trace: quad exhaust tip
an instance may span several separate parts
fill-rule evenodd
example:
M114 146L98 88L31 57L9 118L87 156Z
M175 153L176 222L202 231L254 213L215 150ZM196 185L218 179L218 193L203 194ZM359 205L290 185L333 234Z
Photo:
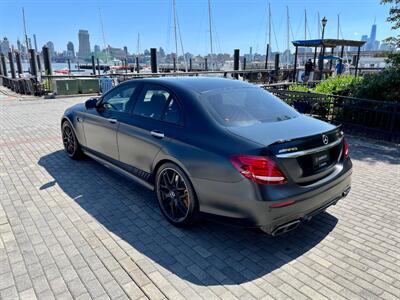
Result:
M272 231L272 236L277 236L288 232L293 230L297 228L301 222L300 220L296 220L279 226Z

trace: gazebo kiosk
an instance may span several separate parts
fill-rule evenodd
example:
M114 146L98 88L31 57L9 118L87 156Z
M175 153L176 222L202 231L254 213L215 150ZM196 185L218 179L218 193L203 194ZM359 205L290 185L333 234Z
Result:
M319 56L318 63L318 69L320 73L320 78L322 78L323 68L323 62L324 58L329 58L332 59L332 56L326 57L325 54L327 48L331 48L331 53L333 54L334 48L341 46L341 50L339 58L341 62L343 60L344 46L358 47L357 54L355 64L355 76L357 76L358 70L358 66L360 54L360 49L365 43L365 41L348 40L340 39L316 39L312 40L298 40L292 42L295 47L295 51L294 72L293 81L297 81L296 76L297 68L297 64L298 48L301 47L310 48L314 48L314 65L315 67L317 53L317 49L320 48L322 49Z

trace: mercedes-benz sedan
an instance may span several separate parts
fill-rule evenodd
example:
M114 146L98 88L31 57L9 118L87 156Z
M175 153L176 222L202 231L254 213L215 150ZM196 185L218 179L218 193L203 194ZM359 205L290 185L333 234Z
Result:
M276 235L289 231L347 195L350 189L352 164L348 152L348 146L340 128L300 113L260 87L236 80L194 77L137 79L120 84L97 99L90 99L84 104L78 104L66 110L61 122L63 143L68 156L75 159L84 154L155 191L161 211L168 221L177 226L191 225L202 215L215 217L220 220L248 227L259 227L269 234Z

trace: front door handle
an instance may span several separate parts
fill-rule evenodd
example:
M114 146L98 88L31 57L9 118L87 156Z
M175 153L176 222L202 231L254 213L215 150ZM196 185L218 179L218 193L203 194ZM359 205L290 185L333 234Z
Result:
M113 118L109 118L108 120L107 118L107 121L113 124L116 124L117 123L117 119Z
M156 130L154 130L150 132L152 136L153 136L160 139L164 138L164 133L161 132Z

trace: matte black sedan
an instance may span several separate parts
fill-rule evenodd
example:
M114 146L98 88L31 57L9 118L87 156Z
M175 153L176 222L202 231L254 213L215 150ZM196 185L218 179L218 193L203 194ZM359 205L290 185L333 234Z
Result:
M268 92L254 85L235 80L211 78L177 78L136 79L122 83L97 99L90 99L84 104L78 104L66 110L61 122L63 142L67 155L74 159L84 154L155 191L161 211L168 221L177 226L191 225L201 215L216 217L221 220L248 227L259 227L269 234L277 235L295 228L302 221L307 220L347 195L350 189L352 164L348 152L348 146L339 128L319 120L301 114Z

